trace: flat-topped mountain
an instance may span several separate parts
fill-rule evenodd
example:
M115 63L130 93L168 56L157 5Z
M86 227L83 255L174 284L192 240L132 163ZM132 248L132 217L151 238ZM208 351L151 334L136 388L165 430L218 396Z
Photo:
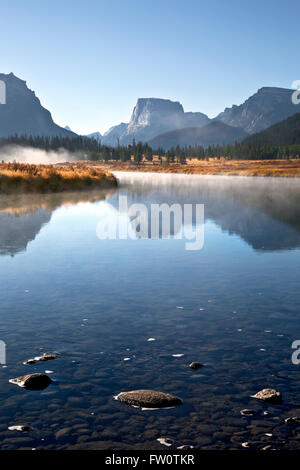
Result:
M200 127L206 124L211 120L203 113L193 113L191 112L185 113L181 104L170 100L154 98L140 98L135 106L129 124L123 123L118 126L113 127L109 132L104 135L103 142L105 144L116 145L118 141L124 145L132 143L133 139L137 141L147 142L158 135L167 131L196 126Z
M12 73L8 74L0 74L0 80L5 83L6 93L6 104L0 104L0 137L7 137L15 135L40 136L48 136L75 137L76 134L55 124L49 111L43 107L33 91L28 88L25 81L21 80Z
M178 145L181 147L199 145L205 148L211 145L223 145L243 139L248 135L242 128L230 126L220 121L213 121L204 126L187 128L168 132L160 135L151 140L149 143L152 148L156 148L160 147L167 151L171 147L175 147Z
M300 111L300 105L293 104L292 99L292 94L295 90L273 87L263 87L239 106L235 105L230 108L227 108L215 118L231 126L241 127L249 133L254 133L259 132L278 122L283 120L292 115Z

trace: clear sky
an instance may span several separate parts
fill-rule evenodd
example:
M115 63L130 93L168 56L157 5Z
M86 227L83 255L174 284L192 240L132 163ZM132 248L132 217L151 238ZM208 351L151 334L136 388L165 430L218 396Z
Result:
M27 81L28 86L35 91L44 106L50 110L55 121L62 126L69 125L75 132L84 133L106 130L112 125L128 120L138 97L158 97L180 101L186 111L201 111L212 117L229 105L240 103L262 86L275 86L290 87L293 80L300 80L300 30L299 26L300 0L248 0L25 0L2 0L0 4L0 72L7 73L11 72Z

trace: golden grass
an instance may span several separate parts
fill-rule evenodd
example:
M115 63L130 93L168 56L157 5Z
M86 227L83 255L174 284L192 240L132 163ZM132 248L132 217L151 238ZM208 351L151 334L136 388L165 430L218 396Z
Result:
M39 165L15 163L4 163L0 165L0 194L23 193L47 193L69 191L81 191L89 189L102 189L112 187L117 185L116 178L110 173L103 169L90 167L84 164L77 163L64 165Z
M248 160L228 160L198 161L200 162L181 165L176 163L172 164L136 164L128 162L124 163L120 162L105 164L95 163L95 167L113 171L138 171L147 172L170 173L177 173L205 175L227 175L250 176L272 176L295 177L300 177L300 159L292 160L262 160L258 161Z

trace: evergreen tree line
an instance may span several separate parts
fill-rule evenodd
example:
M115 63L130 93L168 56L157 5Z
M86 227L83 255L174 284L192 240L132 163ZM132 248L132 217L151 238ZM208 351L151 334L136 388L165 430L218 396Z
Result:
M84 158L88 160L99 161L107 161L112 160L125 162L129 161L133 158L136 163L140 163L144 159L151 162L155 154L161 161L185 163L187 159L192 159L206 160L210 158L243 159L250 160L279 159L300 158L300 144L284 145L274 145L257 143L237 142L233 144L208 146L207 148L198 145L185 147L171 147L167 152L162 148L152 149L147 143L137 142L133 141L131 145L112 147L103 145L100 141L88 137L80 136L72 138L68 137L48 137L20 136L16 135L14 136L0 139L0 150L9 145L18 145L24 147L29 147L43 149L47 151L64 149L72 153L77 153L79 159Z

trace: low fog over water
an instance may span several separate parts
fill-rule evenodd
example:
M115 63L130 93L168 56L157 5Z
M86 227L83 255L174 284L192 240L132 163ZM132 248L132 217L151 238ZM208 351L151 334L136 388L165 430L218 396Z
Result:
M51 164L62 163L68 161L74 161L80 158L84 158L84 155L78 152L74 153L71 153L64 149L59 149L56 151L52 150L46 151L41 149L24 147L19 146L15 145L10 145L1 149L0 154L0 161L9 162L14 162L36 164Z

